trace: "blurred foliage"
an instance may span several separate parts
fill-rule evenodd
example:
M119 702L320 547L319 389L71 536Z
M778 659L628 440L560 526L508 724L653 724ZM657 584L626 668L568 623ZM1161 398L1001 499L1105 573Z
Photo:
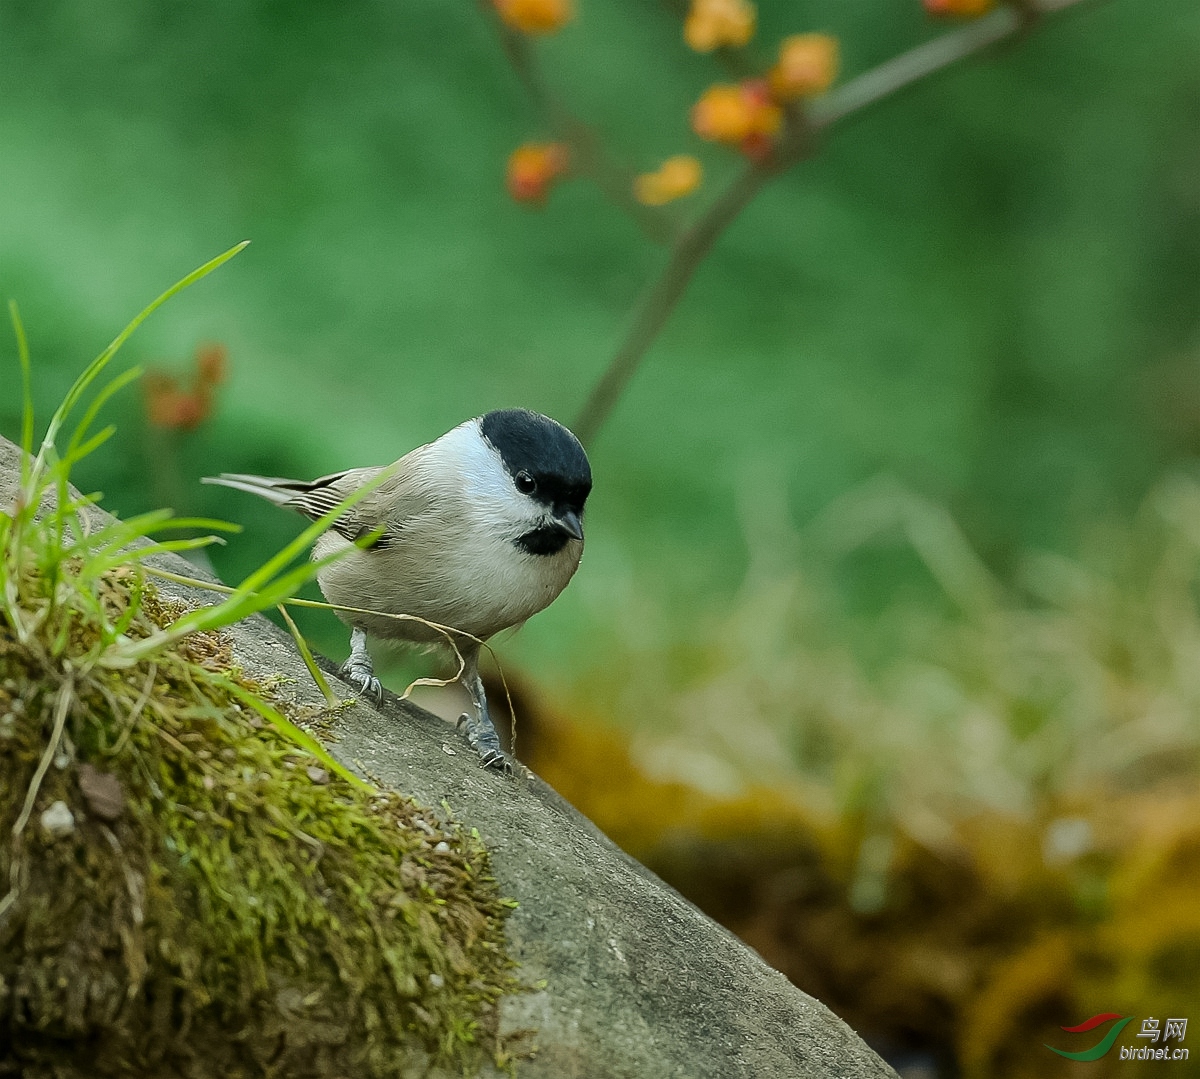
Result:
M504 648L575 715L623 723L634 735L566 723L536 744L536 766L605 827L866 1031L955 1055L970 1075L1055 1074L1040 1040L1091 1009L1170 1010L1197 998L1196 853L1197 681L1195 456L1200 449L1200 10L1194 0L1085 4L1021 42L919 86L834 132L818 157L770 185L720 241L594 449L587 560L572 589ZM75 376L79 355L179 272L246 235L256 242L231 268L187 294L130 345L130 359L185 375L199 344L221 342L229 368L210 416L193 432L151 430L132 396L120 425L145 435L106 449L80 481L124 516L154 506L238 518L249 531L214 557L223 576L237 580L300 529L302 522L194 482L220 470L304 476L390 459L486 408L525 404L570 422L621 336L628 310L663 255L590 184L561 181L535 213L510 201L504 168L516 146L545 139L484 15L471 4L95 4L8 0L0 9L0 288L20 300L33 340L43 415ZM739 166L732 154L691 134L687 113L719 69L683 46L677 5L590 0L537 52L549 81L622 162L647 174L673 154L694 155L705 182L674 211L707 199ZM757 41L813 32L836 34L845 79L938 32L913 0L763 0ZM329 618L301 621L322 649L345 654L344 632ZM17 433L19 395L0 392L0 432Z
M775 461L801 519L884 467L950 508L991 563L1006 570L1029 542L1064 544L1097 511L1133 506L1165 463L1198 443L1194 284L1200 264L1200 74L1195 63L1200 17L1192 0L1163 0L1151 21L1135 0L1116 0L1070 13L1018 47L919 87L836 133L820 157L767 189L713 253L598 447L587 574L600 581L618 564L661 565L667 601L679 606L734 589L746 564L731 503L746 462ZM621 333L624 313L660 256L589 184L565 184L537 215L512 206L502 184L507 153L538 131L487 22L471 5L156 5L139 0L105 11L78 0L41 4L13 0L0 10L0 286L20 300L48 368L40 403L56 401L82 350L143 296L235 238L256 241L234 270L191 295L137 344L137 360L183 364L201 340L228 346L231 380L213 423L185 443L189 477L227 469L306 475L390 457L491 406L524 403L569 421ZM672 152L691 151L718 185L738 163L689 133L687 111L714 75L714 62L683 47L677 14L627 2L590 4L540 51L549 78L627 161L651 169ZM760 41L814 28L839 34L846 78L937 31L910 2L784 4L760 4ZM593 629L585 598L572 588L549 629L532 624L520 648L553 663L561 640L576 654ZM96 468L94 482L126 513L147 507L146 457L131 452ZM290 523L267 508L237 507L262 544L239 543L220 566L231 577L280 542ZM182 511L230 512L228 500L187 483ZM0 430L15 431L15 402L0 397ZM887 574L869 591L885 596L896 582Z
M751 569L736 603L719 624L625 636L627 685L600 713L656 715L669 734L626 736L595 721L558 719L532 698L517 701L530 765L612 836L899 1061L915 1051L973 1079L1059 1076L1064 1065L1042 1043L1076 1047L1057 1029L1104 1010L1143 1017L1184 1014L1200 993L1200 631L1200 484L1177 475L1157 486L1127 531L1105 530L1082 561L1039 552L1022 564L1018 586L1006 587L990 576L944 512L893 483L875 483L849 495L807 533L790 531L781 513L760 513L750 526ZM948 591L947 610L890 609L875 631L890 638L874 671L829 636L828 573L832 552L897 534ZM1120 1066L1115 1052L1092 1073L1109 1076ZM751 500L758 511L773 506L768 488ZM585 692L569 714L588 716Z

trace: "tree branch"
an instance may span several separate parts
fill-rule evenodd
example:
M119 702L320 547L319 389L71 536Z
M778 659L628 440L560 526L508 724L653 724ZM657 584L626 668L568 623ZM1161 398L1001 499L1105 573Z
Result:
M1085 0L1025 0L998 9L953 31L943 34L880 65L812 102L807 111L813 129L821 130L851 114L862 110L929 76L1024 30L1030 29L1039 17L1057 12L1080 3Z
M746 167L693 225L678 236L656 281L641 295L625 339L591 392L572 429L586 446L594 439L686 289L697 268L722 233L770 180L812 154L815 136L839 122L948 67L1031 28L1038 18L1078 4L1085 0L1016 0L1011 4L912 49L854 79L802 109L788 109L786 126L776 151L766 160Z
M654 282L642 295L637 304L633 322L624 341L603 375L592 391L573 428L574 432L584 445L589 445L621 395L625 387L681 297L696 270L721 234L773 175L768 169L748 165L714 202L703 216L684 232L672 247L667 264Z
M528 37L505 24L498 18L491 4L484 0L482 5L496 26L505 53L515 73L553 137L569 146L572 170L593 180L609 200L631 217L648 239L657 244L667 244L679 238L679 228L671 213L656 207L644 206L635 199L633 193L634 173L608 158L600 141L589 127L560 104L542 79Z

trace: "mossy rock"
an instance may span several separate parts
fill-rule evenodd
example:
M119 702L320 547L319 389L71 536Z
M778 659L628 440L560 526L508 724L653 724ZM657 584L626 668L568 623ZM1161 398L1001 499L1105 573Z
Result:
M490 874L487 853L477 838L396 793L374 793L343 778L263 719L244 694L271 695L236 672L227 642L209 633L185 639L180 647L119 671L96 666L86 603L65 617L40 623L71 627L64 648L39 636L21 642L6 619L0 627L0 836L0 926L0 1075L44 1076L399 1076L475 1069L485 1057L503 1057L496 1039L496 1000L515 984L503 942L508 909ZM104 578L99 599L113 620L129 613L128 635L147 635L180 613L126 570ZM72 603L71 583L59 581L58 602ZM48 605L50 586L23 582Z
M379 708L360 701L315 724L338 762L442 812L435 816L392 794L378 806L384 817L412 824L425 840L413 855L411 830L386 843L403 864L426 869L426 881L456 914L432 915L436 935L411 936L420 999L397 994L401 1025L380 1035L392 1013L342 981L337 958L350 950L321 951L310 925L276 923L271 955L281 961L279 984L270 972L247 1001L238 995L245 984L225 969L225 996L198 1004L174 975L151 997L149 973L142 979L144 1030L126 1022L126 1029L161 1060L143 1067L133 1055L112 1065L130 1075L320 1074L369 1075L372 1053L385 1043L397 1075L478 1070L494 1079L514 1058L520 1079L895 1079L895 1073L844 1024L613 844L542 781L526 772L510 778L483 768L463 739L441 720L387 693ZM260 683L271 682L276 705L298 719L316 715L324 703L290 640L265 619L255 617L228 628L237 665ZM87 1007L76 1010L91 1025L67 1034L64 1007L47 994L52 1028L19 1030L29 1046L38 1037L43 1066L12 1064L12 980L4 973L8 995L0 1006L0 1059L20 1075L65 1077L98 1076L105 1030ZM78 886L91 878L74 862L109 845L89 804L79 764L89 762L118 781L128 808L108 828L126 851L138 780L121 772L112 755L84 756L77 745L75 763L46 773L47 792L68 803L85 838L56 843L55 858L73 851L70 878ZM262 741L277 770L307 775L308 764L293 745L271 742L252 714L233 706L219 709L243 746ZM198 873L195 887L160 907L168 919L176 908L185 942L203 936L196 923L216 910L186 906L226 902ZM18 450L0 437L0 508L9 504L17 483ZM420 949L429 947L453 969L454 941L478 974L421 980L439 969ZM306 876L311 844L276 837L301 871L296 879L322 897L316 876ZM193 647L215 651L191 659L222 680L224 642L193 638ZM432 1036L429 1002L470 1025L444 1029L448 1043ZM211 594L164 581L161 594L192 604L211 601ZM339 919L362 898L350 885L323 905ZM333 781L299 784L300 806L319 788L348 801L356 797ZM39 798L25 841L49 850L39 816L53 802ZM257 891L269 866L249 864L256 877L226 877L226 888ZM239 784L252 782L217 750L204 760ZM520 991L501 993L513 971L498 950L502 918L504 938L521 979ZM305 992L316 971L326 980L329 1008ZM129 978L123 941L110 969L114 978ZM448 926L482 924L472 947ZM113 940L101 934L73 945L83 955ZM159 569L195 573L169 554L154 562ZM249 814L251 786L242 809L211 806L231 820ZM189 1054L152 1036L160 1030L190 1046ZM431 991L460 988L462 1009ZM377 961L369 943L353 953L353 960ZM179 850L158 856L163 867L183 861ZM235 906L254 919L260 909L235 897ZM12 964L12 943L0 946L0 964ZM263 1061L266 1046L295 1054ZM121 881L108 881L109 895L123 896ZM300 829L319 839L311 815ZM118 1000L101 980L98 998ZM225 942L239 930L220 922ZM359 1019L331 1002L346 999ZM166 1007L192 1025L174 1025ZM145 907L140 948L150 930ZM386 881L406 885L398 869ZM171 971L169 954L155 970ZM0 865L0 896L8 883Z

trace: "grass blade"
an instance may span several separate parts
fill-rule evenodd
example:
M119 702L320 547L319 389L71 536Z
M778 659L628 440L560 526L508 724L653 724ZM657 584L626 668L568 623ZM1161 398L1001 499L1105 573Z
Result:
M27 338L16 301L10 300L9 305L10 319L13 325L18 347L18 359L21 370L22 384L22 468L21 477L23 486L28 477L32 449L34 417L31 382L31 364Z
M96 450L116 432L116 426L110 424L81 445L74 448L63 458L62 463L69 468L75 463Z
M66 419L91 384L100 374L125 342L148 317L163 304L180 292L203 278L240 252L250 241L243 241L230 249L183 277L159 296L130 321L107 348L84 370L67 393L52 417L43 441L43 448L39 455L34 471L43 466L46 448L53 446L58 433Z
M295 622L287 611L285 604L279 604L276 608L289 630L300 654L314 682L322 693L329 708L336 708L340 703L338 698L332 691L326 679L316 663L310 648Z
M90 574L99 576L119 566L131 564L156 555L194 550L221 543L220 537L209 535L176 540L155 542L139 547L133 551L122 551L106 557L94 557L89 563L88 569Z
M252 709L298 747L313 756L328 769L358 788L371 792L375 789L340 763L310 735L297 726L259 697L230 680L214 675L214 682Z
M103 406L115 393L142 374L142 368L132 367L113 379L96 395L76 428L64 457L64 461L70 463L87 455L92 449L83 449L80 445L92 423ZM109 427L110 431L116 429Z

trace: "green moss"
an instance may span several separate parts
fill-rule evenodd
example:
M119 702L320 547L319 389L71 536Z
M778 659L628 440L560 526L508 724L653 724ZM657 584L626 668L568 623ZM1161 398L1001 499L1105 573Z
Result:
M143 639L178 616L130 567L120 567L87 586L58 571L56 588L33 572L16 584L35 634L22 641L11 620L0 616L0 792L0 975L0 1073L28 1076L406 1076L441 1067L470 1072L488 1055L503 1063L495 1022L495 1001L514 984L504 944L505 901L489 874L487 853L477 838L397 794L366 791L333 774L231 692L229 683L262 696L264 689L233 670L228 644L217 634L196 634L121 670L96 663L104 627L128 622L126 636ZM58 800L69 808L75 827L55 838L41 817Z

